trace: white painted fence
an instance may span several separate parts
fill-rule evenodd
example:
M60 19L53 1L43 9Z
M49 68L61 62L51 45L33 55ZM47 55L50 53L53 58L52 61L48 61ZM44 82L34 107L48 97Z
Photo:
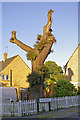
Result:
M24 101L14 102L15 103L6 102L2 103L2 116L6 115L13 116L20 116L29 115L36 114L38 109L37 108L38 106L36 105L39 105L39 111L49 111L51 108L51 110L59 108L68 108L74 106L79 106L80 104L80 100L79 102L80 96L69 96L71 97L66 97L52 98L48 98L46 102L46 98L41 98L39 104L37 104L36 100L27 100L23 102Z
M69 97L63 97L55 98L53 99L52 97L51 105L51 109L63 108L67 108L75 106L79 106L80 104L80 100L79 102L80 96L71 96Z
M36 100L28 100L24 101L24 102L20 100L19 102L15 102L11 103L10 102L4 103L6 102L2 103L2 109L3 107L2 112L3 117L4 115L15 116L22 116L27 115L36 114L37 112L37 105Z

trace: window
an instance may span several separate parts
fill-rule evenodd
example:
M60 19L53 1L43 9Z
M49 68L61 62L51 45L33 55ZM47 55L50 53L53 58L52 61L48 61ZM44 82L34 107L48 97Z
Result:
M2 80L9 80L9 75L5 75L3 74L2 76Z
M9 75L6 75L6 80L9 80Z
M2 75L2 80L5 80L5 75Z

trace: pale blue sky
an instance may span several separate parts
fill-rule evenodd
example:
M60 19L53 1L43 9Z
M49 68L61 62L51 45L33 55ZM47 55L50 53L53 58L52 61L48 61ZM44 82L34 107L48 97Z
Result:
M26 44L32 47L35 44L36 40L38 34L41 34L42 36L44 24L45 26L47 22L47 11L48 13L49 9L53 9L54 11L53 16L52 14L53 20L52 27L51 27L53 30L53 34L55 37L57 41L56 44L54 44L52 48L54 51L54 52L50 54L46 60L47 61L52 60L50 61L54 61L59 65L63 67L69 59L72 54L78 45L78 3L76 2L51 2L53 3L41 2L39 3L33 2L34 3L30 2L10 2L3 2L2 5L2 38L3 46L2 44L4 54L5 50L4 48L7 46L8 50L7 49L8 54L8 58L13 56L19 54L24 61L25 61L27 65L31 68L31 63L30 61L26 59L26 52L24 51L16 45L9 42L9 38L10 40L12 30L18 31L17 32L17 38ZM3 59L1 58L0 58L1 61Z

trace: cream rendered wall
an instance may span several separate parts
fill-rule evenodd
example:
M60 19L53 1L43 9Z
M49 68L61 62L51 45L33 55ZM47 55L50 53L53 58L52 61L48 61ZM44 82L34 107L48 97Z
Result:
M68 70L69 67L73 72L73 74L71 78L71 84L72 82L77 89L79 85L80 87L80 61L79 63L80 59L80 54L79 53L80 49L80 45L75 51L72 56L69 60L68 64L67 65L66 74L64 75L68 76L69 75Z

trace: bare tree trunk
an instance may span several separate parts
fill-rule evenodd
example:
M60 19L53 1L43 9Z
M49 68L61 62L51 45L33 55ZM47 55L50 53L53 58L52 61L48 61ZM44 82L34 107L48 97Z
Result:
M10 42L14 43L24 50L29 53L31 51L33 51L36 55L37 53L37 58L36 56L35 60L31 60L32 66L32 72L37 72L37 68L43 65L44 62L51 50L52 44L57 41L55 39L54 37L51 33L50 28L52 24L52 13L55 11L50 9L47 16L48 18L48 22L47 23L43 28L43 35L40 39L39 43L42 43L44 41L48 41L48 42L45 46L42 51L40 51L36 48L34 48L34 49L29 46L26 45L20 41L16 38L16 32L14 31L12 31L12 36L10 40Z
M29 58L29 56L28 57L30 61L31 59L32 68L32 72L36 72L38 71L38 67L42 66L44 62L48 55L49 53L50 55L51 49L51 48L54 42L56 42L56 41L52 33L51 34L52 29L51 31L52 19L52 13L55 11L50 9L47 16L48 17L48 21L47 23L43 28L43 36L40 37L40 41L38 42L38 47L40 47L39 45L42 45L43 47L39 49L37 47L33 48L32 48L29 46L23 43L16 38L16 32L14 31L12 31L12 36L10 40L10 42L11 42L17 45L22 49L28 53L27 55L30 55L30 53L31 51L33 55L34 54L35 59L33 59ZM36 97L40 96L38 97L43 97L43 84L44 80L43 80L44 78L42 77L42 80L40 85L35 87L38 87L38 91L39 90L37 94L37 92L33 94L32 95L31 93L32 97ZM42 44L45 43L44 45Z

